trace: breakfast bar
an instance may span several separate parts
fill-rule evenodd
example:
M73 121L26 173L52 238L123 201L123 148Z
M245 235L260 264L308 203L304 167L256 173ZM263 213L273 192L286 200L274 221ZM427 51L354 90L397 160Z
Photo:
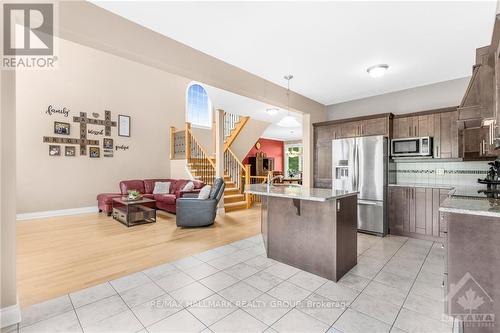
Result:
M261 196L262 200L261 215L261 230L268 257L275 260L326 278L337 282L341 277L357 264L357 192L340 189L331 189L309 188L293 185L280 185L252 184L244 192Z

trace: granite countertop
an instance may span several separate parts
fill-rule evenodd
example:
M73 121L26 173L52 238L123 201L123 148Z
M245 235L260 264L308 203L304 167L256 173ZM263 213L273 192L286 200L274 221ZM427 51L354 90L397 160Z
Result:
M439 211L442 212L446 212L462 214L477 215L481 216L496 217L500 218L500 199L477 198L467 197L459 197L451 196L443 201L440 206Z
M266 184L251 184L245 191L245 193L266 196L288 198L304 200L324 202L326 201L348 196L357 195L358 192L344 189L332 189L310 188L294 185L272 185L268 192Z

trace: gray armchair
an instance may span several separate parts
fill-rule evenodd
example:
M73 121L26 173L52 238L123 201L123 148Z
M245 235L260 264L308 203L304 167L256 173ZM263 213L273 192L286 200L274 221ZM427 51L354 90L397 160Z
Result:
M177 199L176 204L176 223L178 227L195 227L208 226L213 224L216 216L217 206L224 192L225 184L222 178L219 177L215 179L208 199L201 199L189 197L185 197Z

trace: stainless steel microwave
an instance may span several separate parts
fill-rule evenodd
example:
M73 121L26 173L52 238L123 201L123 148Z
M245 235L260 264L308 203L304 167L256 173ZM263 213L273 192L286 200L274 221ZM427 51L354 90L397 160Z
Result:
M419 157L432 156L432 145L433 137L415 137L411 138L391 139L391 157Z

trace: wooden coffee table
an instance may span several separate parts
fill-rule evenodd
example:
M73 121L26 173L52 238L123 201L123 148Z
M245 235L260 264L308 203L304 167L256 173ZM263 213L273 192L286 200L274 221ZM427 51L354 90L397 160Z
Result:
M156 222L156 209L152 207L149 207L151 204L156 202L156 200L144 198L137 200L128 200L122 197L123 198L113 198L113 207L112 214L113 218L128 227L141 224L152 223Z

